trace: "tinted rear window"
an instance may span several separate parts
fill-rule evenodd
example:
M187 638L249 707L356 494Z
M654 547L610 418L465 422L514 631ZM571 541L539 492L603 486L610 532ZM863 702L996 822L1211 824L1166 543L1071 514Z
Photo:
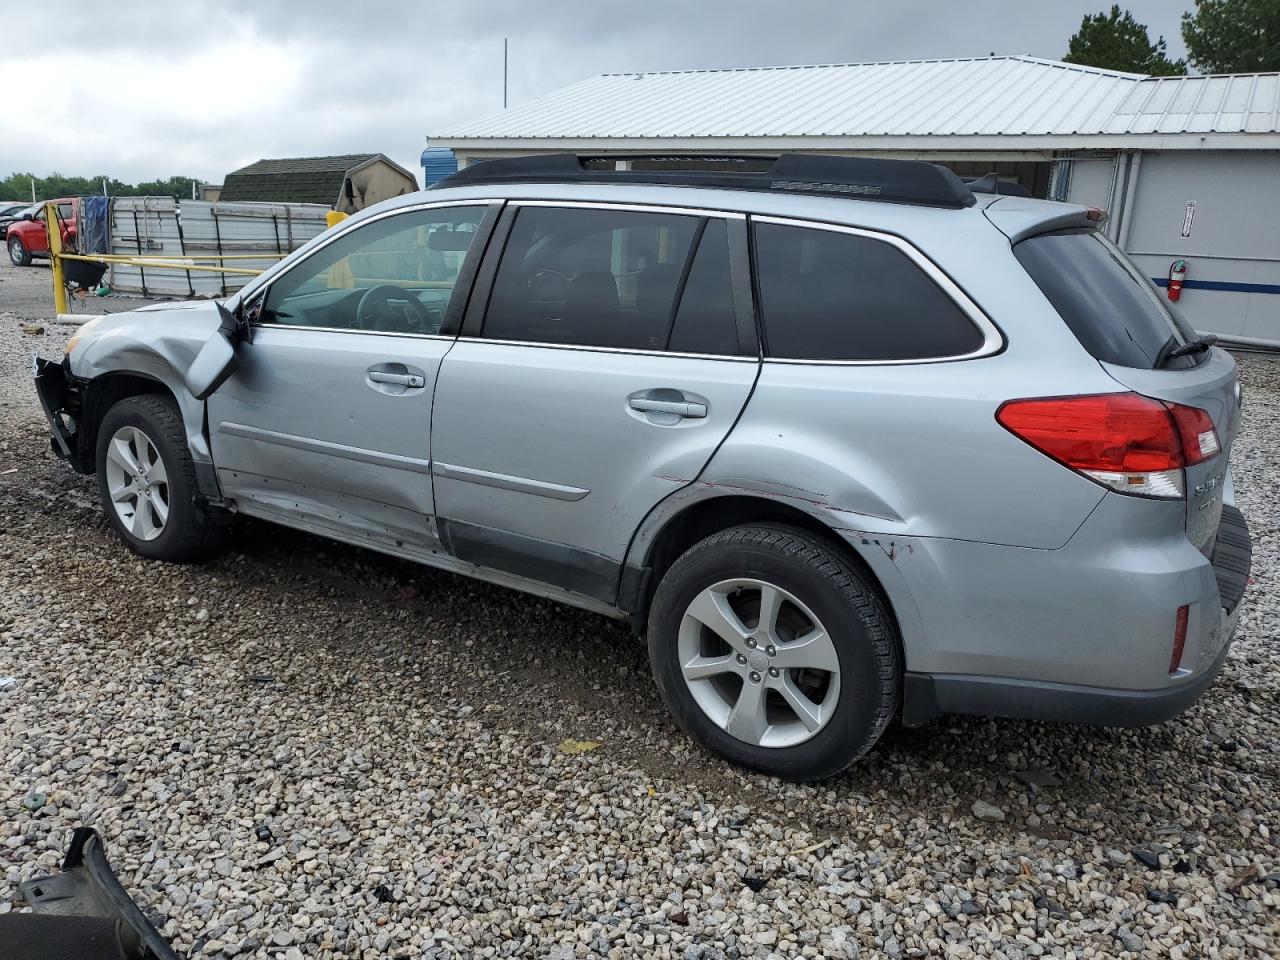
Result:
M731 279L727 228L724 220L711 220L707 224L687 277L667 347L670 351L719 355L736 355L740 353Z
M1094 231L1065 231L1029 238L1014 246L1015 255L1087 351L1098 360L1132 368L1151 369L1163 345L1176 333L1180 342L1197 336L1184 320L1166 307L1157 288L1110 242ZM1200 361L1195 356L1171 360L1169 367L1188 367Z
M661 351L669 330L673 305L700 221L694 216L611 209L590 209L531 206L520 209L502 255L483 327L484 337L519 341Z
M762 223L755 225L755 251L761 310L770 356L793 359L832 360L905 360L963 356L981 348L984 336L958 305L898 248L877 239L828 230Z

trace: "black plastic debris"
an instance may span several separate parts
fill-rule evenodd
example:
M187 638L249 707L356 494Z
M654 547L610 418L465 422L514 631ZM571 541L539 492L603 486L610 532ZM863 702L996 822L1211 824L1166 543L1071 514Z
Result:
M1152 850L1142 847L1134 847L1131 852L1134 858L1138 860L1151 869L1160 869L1160 864L1159 855Z

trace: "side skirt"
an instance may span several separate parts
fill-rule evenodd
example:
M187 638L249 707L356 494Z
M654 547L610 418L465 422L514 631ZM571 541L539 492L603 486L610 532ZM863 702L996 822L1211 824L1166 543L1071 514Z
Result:
M325 522L276 510L255 502L241 501L236 503L236 512L355 546L365 548L432 567L559 602L615 619L624 619L627 615L612 604L590 596L521 575L463 560L439 550L409 545L396 545L363 536L348 529L330 525ZM443 535L446 523L442 519L439 523Z

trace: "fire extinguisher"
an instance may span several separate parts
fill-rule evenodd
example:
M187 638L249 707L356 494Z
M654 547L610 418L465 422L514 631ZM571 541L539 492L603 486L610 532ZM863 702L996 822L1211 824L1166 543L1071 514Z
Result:
M1179 301L1186 276L1186 260L1178 259L1171 264L1167 289L1167 296L1170 301Z

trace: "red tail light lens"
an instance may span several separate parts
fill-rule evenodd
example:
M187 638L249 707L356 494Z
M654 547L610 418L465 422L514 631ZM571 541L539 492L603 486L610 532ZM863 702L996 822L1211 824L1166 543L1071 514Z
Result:
M1007 401L997 412L997 420L1008 430L1043 453L1109 487L1121 492L1174 499L1184 495L1183 466L1204 461L1221 450L1211 419L1204 410L1163 402L1133 393L1107 394Z
M1168 407L1178 431L1187 465L1193 465L1206 461L1221 452L1221 444L1211 417L1205 410L1178 404L1168 403Z

